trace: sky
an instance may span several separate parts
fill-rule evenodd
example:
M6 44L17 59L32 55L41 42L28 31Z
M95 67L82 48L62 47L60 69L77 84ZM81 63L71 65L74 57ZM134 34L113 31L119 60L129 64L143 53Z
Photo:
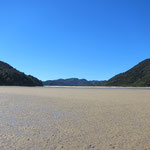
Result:
M69 78L74 77L81 78L85 78L89 80L106 80L119 73L126 71L141 61L150 57L150 0L0 0L0 60L4 61L21 71L35 76L42 80L49 80L61 78Z

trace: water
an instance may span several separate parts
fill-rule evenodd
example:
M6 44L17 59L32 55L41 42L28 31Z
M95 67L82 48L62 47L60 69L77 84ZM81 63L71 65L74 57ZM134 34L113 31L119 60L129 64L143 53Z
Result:
M131 90L150 90L150 87L118 87L112 86L114 87L110 87L100 86L102 87L98 86L44 86L44 88L65 88L69 89L67 88L72 89L107 89L111 90L109 89L114 90L112 89L117 90L121 90L119 89L126 90L124 89Z

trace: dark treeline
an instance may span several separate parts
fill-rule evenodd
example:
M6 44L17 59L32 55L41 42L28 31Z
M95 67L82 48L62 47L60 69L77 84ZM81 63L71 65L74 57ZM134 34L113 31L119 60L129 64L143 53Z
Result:
M119 74L115 76L109 80L108 79L107 85L114 86L142 86L140 87L145 86L150 86L150 59L147 59L143 61L138 64L126 72Z
M105 86L135 86L133 87L142 86L150 86L150 59L146 59L135 66L129 70L123 73L117 75L113 77L107 81L89 81L85 79L72 78L68 79L64 79L52 80L44 81L43 83L44 85L57 86L57 85L60 86Z
M27 75L17 70L8 64L4 62L0 61L0 85L4 85L17 86L41 86L43 85L41 81L34 77L30 75Z
M43 83L44 85L55 86L100 86L105 85L106 81L98 81L92 80L94 81L89 81L85 79L71 78L67 79L63 79L53 80L44 81Z
M135 66L129 70L123 73L117 75L113 77L107 81L96 81L98 80L89 81L85 79L72 78L66 79L51 80L43 81L43 82L33 76L24 74L24 73L17 70L8 64L4 62L0 61L0 85L20 86L40 86L44 85L55 86L105 86L103 85L108 86L150 86L150 59L146 59Z

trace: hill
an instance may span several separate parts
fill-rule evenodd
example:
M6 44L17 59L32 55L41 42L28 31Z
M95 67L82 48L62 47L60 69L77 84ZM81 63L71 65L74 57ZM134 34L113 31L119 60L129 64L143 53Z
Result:
M4 62L0 61L0 85L4 85L17 86L41 86L43 85L41 81L34 77L30 75L27 75L17 70L8 64Z
M143 61L138 64L129 70L123 73L119 74L115 76L109 80L108 79L107 85L116 86L150 86L150 59L147 59Z
M98 81L92 80L94 81L89 81L85 79L71 78L67 79L63 79L53 80L43 81L43 85L52 86L101 86L105 84L105 81Z

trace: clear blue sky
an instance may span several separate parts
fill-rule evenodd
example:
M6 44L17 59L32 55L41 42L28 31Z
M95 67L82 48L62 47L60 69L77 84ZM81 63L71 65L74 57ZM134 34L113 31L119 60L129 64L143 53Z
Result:
M21 71L35 76L42 80L73 77L102 80L107 79L118 73L125 71L134 65L143 60L150 57L150 0L0 0L0 60L5 61Z

